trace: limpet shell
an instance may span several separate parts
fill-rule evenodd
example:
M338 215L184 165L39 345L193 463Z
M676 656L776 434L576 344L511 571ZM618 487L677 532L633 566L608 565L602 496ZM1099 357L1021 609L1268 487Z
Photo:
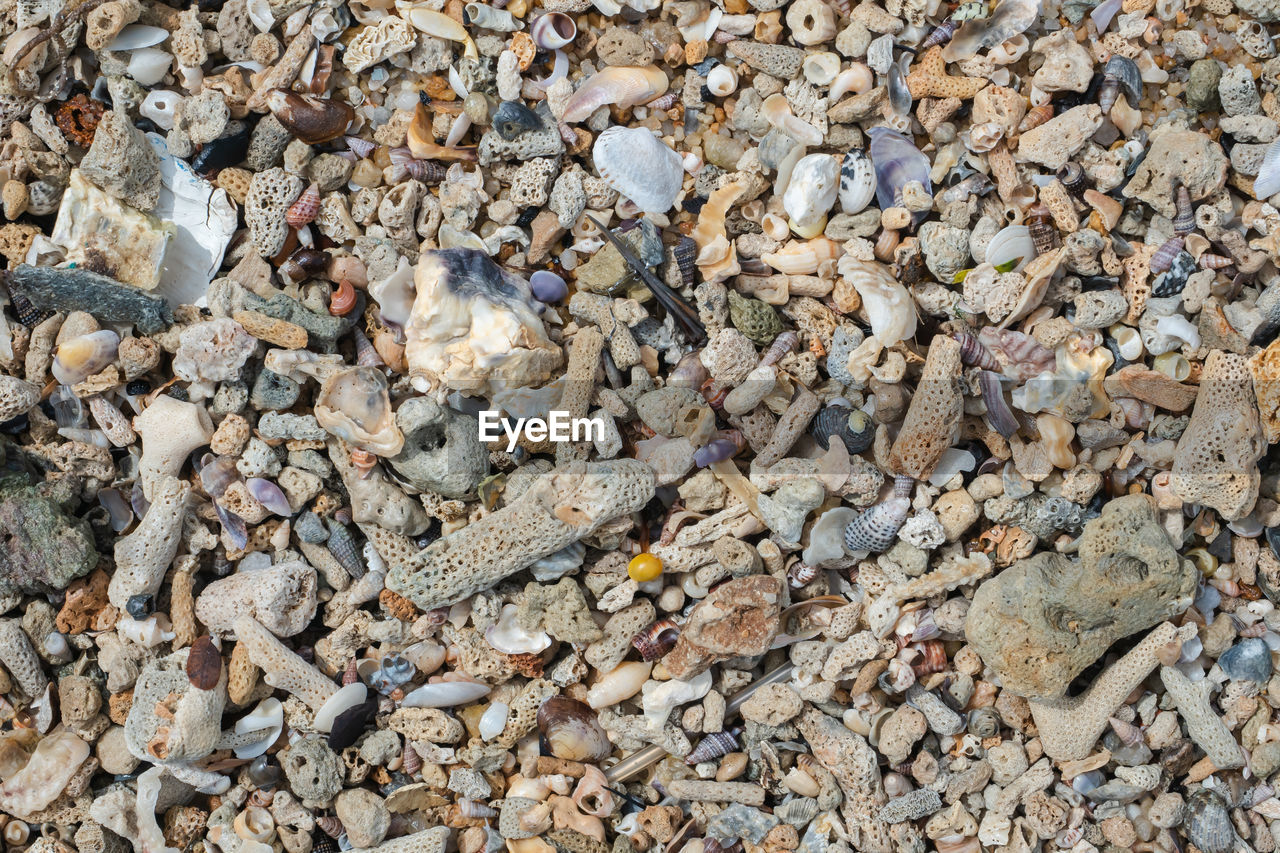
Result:
M647 213L664 213L672 207L683 186L684 173L680 156L649 131L642 128L611 127L600 134L593 146L592 155L601 177L613 188L636 204L639 209Z

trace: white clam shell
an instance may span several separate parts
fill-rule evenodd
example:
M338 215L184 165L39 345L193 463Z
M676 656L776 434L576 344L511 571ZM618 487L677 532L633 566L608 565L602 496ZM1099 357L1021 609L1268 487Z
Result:
M168 38L169 34L165 29L158 27L134 24L125 27L119 33L104 49L111 51L128 51L150 47L162 43Z
M400 707L413 707L436 708L451 707L474 701L487 695L491 689L488 685L472 682L455 681L425 684L410 693L400 702Z
M240 759L252 759L264 754L273 743L279 738L284 722L282 703L278 699L268 698L263 700L248 714L236 722L234 729L235 733L242 734L268 728L270 733L257 743L239 747L234 750L235 756Z
M838 195L842 211L847 214L855 214L863 211L875 196L877 181L874 165L866 152L860 149L853 149L846 154L841 165Z
M1021 259L1013 271L1021 271L1037 254L1028 227L1024 225L1010 225L995 234L987 245L985 253L985 262L997 267L1019 258Z
M145 87L153 86L161 82L171 65L173 58L168 52L154 48L142 48L131 52L127 72L137 83Z
M317 732L330 732L335 721L338 716L349 709L365 701L368 693L366 685L359 680L341 688L333 694L317 712L314 719L314 727Z
M791 218L793 227L798 230L807 229L820 223L836 201L840 183L840 171L835 158L828 154L811 154L802 158L792 171L791 179L783 196L783 206Z
M1253 190L1255 198L1265 200L1280 192L1280 138L1270 144L1264 156L1260 170L1254 181Z
M593 145L592 154L601 176L609 185L636 204L639 209L647 213L665 213L673 206L683 185L684 172L680 155L666 145L650 131L642 128L611 127L600 134Z
M479 732L482 740L489 741L498 736L505 727L509 714L510 708L506 703L494 701L483 713L479 722Z

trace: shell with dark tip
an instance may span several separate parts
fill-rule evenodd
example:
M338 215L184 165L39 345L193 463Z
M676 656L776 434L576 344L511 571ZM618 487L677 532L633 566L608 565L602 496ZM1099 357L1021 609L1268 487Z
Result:
M883 210L897 205L902 188L909 182L918 181L929 195L933 192L930 176L931 164L929 158L919 150L911 139L899 132L883 127L873 127L868 132L872 139L868 150L875 168L877 205Z
M493 127L504 140L513 141L524 133L542 128L542 122L533 110L521 103L513 101L504 101L498 107L493 116Z
M1109 113L1119 95L1123 93L1131 107L1137 107L1142 98L1143 84L1139 68L1132 59L1115 54L1108 61L1104 70L1104 82L1099 91L1099 105L1104 116Z
M1176 214L1173 220L1174 229L1176 234L1184 236L1195 230L1196 225L1194 208L1191 201L1189 190L1184 186L1180 184L1175 188L1175 202Z
M1073 161L1069 161L1057 171L1057 178L1068 191L1074 195L1080 196L1087 187L1087 181L1082 165Z
M844 546L849 551L861 551L876 553L886 550L892 544L905 521L910 508L909 498L895 496L872 507L862 513L847 525L844 534Z
M1184 238L1175 235L1163 243L1153 255L1149 264L1151 274L1159 274L1168 270L1184 246Z
M329 526L330 535L327 541L327 547L334 557L352 577L358 578L364 575L365 569L359 549L354 538L348 529L340 524L331 522Z
M653 661L663 656L673 648L679 636L679 628L673 620L664 619L656 622L639 632L632 638L632 644L639 652L644 661Z
M713 760L736 750L739 745L737 736L742 730L734 729L708 734L698 744L685 758L685 763L691 765Z
M537 716L537 725L548 750L554 757L592 764L599 762L611 754L614 748L606 732L598 721L595 711L585 704L566 696L556 695L547 699L540 707Z
M1236 843L1236 834L1226 804L1218 794L1210 790L1201 788L1188 797L1184 825L1188 839L1203 853L1231 853Z
M829 449L831 439L835 437L842 441L850 454L857 454L867 449L872 444L875 434L875 426L870 417L862 410L839 406L829 406L816 414L811 427L811 433L816 441L824 450Z

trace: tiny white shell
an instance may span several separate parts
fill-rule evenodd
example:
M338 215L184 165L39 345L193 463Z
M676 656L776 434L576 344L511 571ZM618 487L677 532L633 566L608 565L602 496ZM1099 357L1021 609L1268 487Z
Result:
M499 621L485 631L485 638L490 646L505 654L537 654L549 647L552 639L543 631L529 632L517 623L518 608L512 604L508 604L503 607Z
M828 51L808 54L802 62L802 72L807 81L816 86L825 86L833 81L839 72L841 63L839 55Z
M709 91L717 97L725 97L735 92L738 84L738 76L734 70L727 65L719 64L710 71L706 79L706 85Z
M462 681L428 683L410 693L400 702L400 707L415 707L436 708L451 707L474 701L488 694L491 689L488 685Z
M358 680L351 684L342 687L333 694L316 713L313 724L316 731L321 732L330 732L334 722L338 716L347 710L365 701L368 691L366 685Z
M1280 192L1280 139L1276 139L1267 149L1258 174L1254 181L1253 190L1256 199L1265 200Z
M1020 271L1037 255L1028 227L1024 225L1010 225L995 234L987 245L985 253L985 262L997 267L1019 258L1022 258L1013 270Z
M479 722L479 732L482 740L489 741L498 736L505 727L510 711L508 704L495 701L483 713Z
M637 661L624 661L611 671L602 675L587 692L586 700L589 706L596 709L612 706L632 697L638 693L647 681L652 668L652 663Z
M646 213L664 213L672 208L683 186L684 172L681 157L651 132L643 128L611 127L600 134L593 145L592 154L601 177L611 186Z
M134 24L125 27L119 33L104 49L111 51L127 51L154 46L163 42L170 35L165 29L158 27Z
M873 162L862 149L852 149L845 156L842 162L840 172L839 198L842 211L847 214L859 213L868 205L875 196L877 180Z
M127 72L137 83L145 87L158 84L169 70L173 57L168 53L162 50L154 48L143 48L131 52Z

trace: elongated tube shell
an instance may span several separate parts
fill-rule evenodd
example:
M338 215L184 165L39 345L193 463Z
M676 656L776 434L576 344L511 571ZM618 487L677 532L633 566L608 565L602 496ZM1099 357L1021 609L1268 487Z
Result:
M571 97L563 115L563 120L570 124L583 121L601 106L614 105L624 109L645 103L666 93L669 83L666 74L656 67L612 66L599 71L585 82Z
M467 16L474 25L486 29L504 32L510 32L520 29L520 24L510 12L503 9L499 9L478 3L469 3L464 7Z

